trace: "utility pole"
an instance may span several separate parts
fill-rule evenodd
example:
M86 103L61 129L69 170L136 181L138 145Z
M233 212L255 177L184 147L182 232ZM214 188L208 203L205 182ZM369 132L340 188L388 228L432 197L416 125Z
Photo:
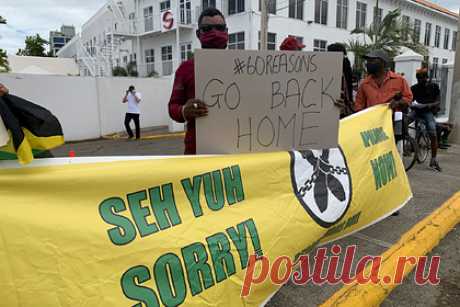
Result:
M452 98L449 119L454 125L454 129L451 138L454 143L460 143L460 16L458 20L458 26L456 46L455 59L454 76L453 81ZM460 15L460 9L458 14Z
M260 49L263 50L267 50L268 29L268 21L269 17L268 12L268 8L269 2L272 0L260 0L261 10L261 18L260 39Z

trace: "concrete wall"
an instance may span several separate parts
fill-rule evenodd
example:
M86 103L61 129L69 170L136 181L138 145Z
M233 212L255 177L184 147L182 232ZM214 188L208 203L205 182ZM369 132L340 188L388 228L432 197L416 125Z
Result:
M71 75L75 76L79 74L79 69L74 59L70 58L39 57L10 55L9 54L8 58L10 69L12 73L44 74L57 75L65 75L63 76Z
M48 109L57 116L62 126L66 140L71 141L98 138L104 135L124 130L124 117L127 107L121 100L129 85L134 85L143 97L141 104L141 127L164 126L169 125L169 116L167 110L167 105L171 91L172 83L170 78L150 79L136 78L101 78L11 74L0 74L0 82L6 85L12 94L23 97Z

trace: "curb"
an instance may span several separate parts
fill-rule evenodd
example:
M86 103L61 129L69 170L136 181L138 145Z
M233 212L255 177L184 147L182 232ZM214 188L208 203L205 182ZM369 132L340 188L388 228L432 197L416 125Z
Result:
M457 192L440 207L434 211L428 216L418 223L407 232L401 236L400 240L381 255L382 259L382 264L380 268L379 276L393 276L396 270L398 258L402 256L424 256L440 243L441 239L457 225L460 221L460 192ZM320 306L324 307L331 306L379 306L382 302L398 284L392 283L386 284L381 280L376 284L364 284L360 285L355 282L349 285L344 286ZM407 264L404 273L404 278L415 268L415 264ZM370 273L370 266L366 266L365 271Z
M168 138L183 137L185 136L185 132L180 132L176 133L171 133L154 135L142 137L139 139L144 140L148 140L157 139ZM121 136L118 134L114 134L110 135L102 136L103 139L111 140L124 139L128 139L128 137L126 136Z

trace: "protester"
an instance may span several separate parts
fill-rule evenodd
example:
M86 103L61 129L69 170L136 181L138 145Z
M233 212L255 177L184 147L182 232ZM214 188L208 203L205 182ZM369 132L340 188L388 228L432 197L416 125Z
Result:
M437 139L436 122L433 115L439 111L440 101L440 90L438 85L428 81L428 73L426 67L418 70L416 74L417 84L413 85L411 88L414 98L414 100L411 106L412 111L409 116L412 120L417 119L424 122L431 141L431 151L432 157L429 166L433 169L440 172L442 171L437 160L438 138Z
M345 45L339 43L335 43L328 46L327 49L330 52L341 52L344 54L343 63L342 88L341 86L341 98L343 101L343 105L341 109L340 117L343 118L354 113L353 106L353 90L352 69L350 61L347 57L347 53Z
M361 83L359 87L355 102L355 111L359 111L378 104L390 103L390 107L394 110L399 110L404 109L411 103L413 96L411 91L405 79L400 75L389 70L390 59L385 51L381 50L376 50L368 53L364 58L366 61L366 68L368 75Z
M296 38L292 36L288 36L288 37L284 39L284 40L280 46L280 50L283 51L302 51L305 47L305 45L299 42Z
M139 140L140 138L140 111L139 104L142 98L140 92L136 92L135 88L132 84L127 91L122 101L124 103L128 103L128 110L125 116L125 121L124 123L130 140L134 137L134 136L132 131L130 125L131 120L133 120L135 124L136 134L136 139Z
M400 75L389 70L390 59L384 50L376 50L368 53L364 58L366 61L366 68L368 76L362 81L359 87L355 102L355 111L359 111L375 105L389 103L391 108L396 111L403 109L406 109L413 99L412 93L405 79ZM395 216L399 215L399 211L392 214Z
M194 60L193 58L182 63L176 71L174 84L169 104L169 113L171 118L177 122L186 123L185 150L185 154L196 154L196 142L195 119L209 114L205 103L195 98ZM202 49L226 49L228 42L228 31L223 14L218 10L214 8L207 8L201 14L198 20L198 28L196 34L201 43Z
M4 84L0 83L0 97L1 97L9 93L9 90L8 89Z
M0 83L0 120L4 129L8 136L6 145L1 148L0 153L0 160L5 159L18 159L21 164L26 164L30 162L35 158L51 158L53 156L49 150L64 144L64 139L62 129L58 119L48 110L36 104L17 96L10 94L8 88L4 85Z

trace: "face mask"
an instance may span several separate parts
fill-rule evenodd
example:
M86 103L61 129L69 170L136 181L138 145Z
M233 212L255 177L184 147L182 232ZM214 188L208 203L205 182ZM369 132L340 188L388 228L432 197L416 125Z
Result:
M366 69L369 74L376 74L382 70L382 67L380 63L367 63L366 65Z
M219 31L214 29L213 30L199 34L199 38L200 41L203 49L224 49L227 47L228 39L228 33L223 31Z

